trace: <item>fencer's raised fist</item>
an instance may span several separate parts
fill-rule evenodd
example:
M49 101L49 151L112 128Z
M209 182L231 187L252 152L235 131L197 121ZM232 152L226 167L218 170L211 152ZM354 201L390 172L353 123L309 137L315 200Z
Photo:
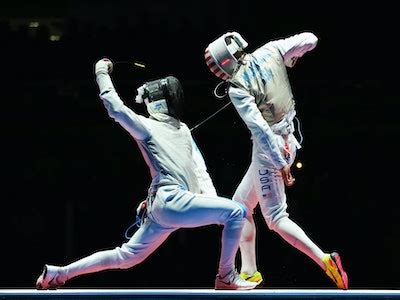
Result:
M95 73L96 75L101 74L109 74L112 72L113 68L113 64L111 60L107 58L102 58L104 59L100 59L95 65Z

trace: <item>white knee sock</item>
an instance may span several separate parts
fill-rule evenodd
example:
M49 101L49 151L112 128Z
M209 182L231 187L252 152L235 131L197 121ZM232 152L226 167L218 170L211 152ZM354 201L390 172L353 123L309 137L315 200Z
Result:
M256 241L256 228L254 220L253 215L246 218L244 227L242 233L240 243L241 265L241 271L251 275L252 274L257 271L256 258L256 247L255 249Z

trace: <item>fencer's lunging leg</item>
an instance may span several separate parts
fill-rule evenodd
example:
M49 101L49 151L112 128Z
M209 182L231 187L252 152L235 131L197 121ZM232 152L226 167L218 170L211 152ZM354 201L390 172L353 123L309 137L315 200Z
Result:
M275 231L286 241L293 246L308 256L318 264L322 269L326 268L322 260L324 253L305 233L303 229L298 226L297 224L287 217L283 217L277 221L273 229Z
M260 184L261 182L257 185L258 196L261 210L268 226L272 230L276 232L286 241L316 262L321 268L325 269L325 266L322 260L324 253L306 234L303 229L290 219L287 210L287 205L284 181L279 170L274 169L260 168L258 173L263 175L263 179L266 184ZM263 188L270 192L265 198L264 195Z
M150 254L164 242L172 231L173 230L164 228L148 219L147 219L145 223L138 229L129 241L121 246L111 250L100 251L72 263L61 268L58 280L63 282L78 276L110 269L125 269L130 268L138 264L148 257Z

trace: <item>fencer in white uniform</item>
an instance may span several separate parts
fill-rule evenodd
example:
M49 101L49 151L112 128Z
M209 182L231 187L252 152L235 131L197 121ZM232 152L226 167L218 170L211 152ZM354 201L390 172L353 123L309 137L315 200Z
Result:
M257 285L241 278L235 268L235 259L246 214L246 208L241 204L222 197L218 197L202 156L186 124L180 120L184 97L182 88L178 79L172 76L148 82L138 88L137 102L145 102L150 117L140 116L122 102L109 75L114 64L108 59L101 59L95 65L95 72L101 98L110 117L120 124L136 141L149 168L152 179L145 204L147 208L146 215L140 227L127 242L111 250L100 251L64 266L45 265L36 285L38 289L58 288L68 280L81 275L112 269L129 269L142 262L166 240L171 233L180 228L191 228L214 224L223 225L218 273L215 282L215 289L252 289Z
M294 161L296 152L300 145L294 134L295 102L290 85L286 68L294 66L298 58L316 47L318 39L312 32L303 32L289 37L268 42L249 54L243 50L249 45L238 32L227 32L209 44L205 51L205 61L211 72L219 78L228 83L227 92L231 101L250 132L252 141L252 156L251 163L245 175L234 193L234 200L245 205L249 211L242 234L240 246L241 260L241 275L244 279L260 283L264 280L257 270L256 253L256 228L253 215L254 208L259 204L264 218L268 227L278 233L283 239L315 261L335 283L339 289L348 289L348 279L347 274L343 269L340 257L337 252L329 253L323 252L289 216L287 208L285 185L290 186L294 183L290 168Z

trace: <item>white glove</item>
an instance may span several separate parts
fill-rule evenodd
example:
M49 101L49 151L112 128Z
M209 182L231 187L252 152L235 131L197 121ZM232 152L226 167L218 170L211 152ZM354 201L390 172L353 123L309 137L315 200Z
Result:
M113 63L108 58L104 58L100 60L95 64L95 75L104 74L109 74L112 72L113 68Z
M144 93L144 89L145 85L140 86L137 90L137 94L135 98L135 102L138 103L143 103L144 101L143 97Z

